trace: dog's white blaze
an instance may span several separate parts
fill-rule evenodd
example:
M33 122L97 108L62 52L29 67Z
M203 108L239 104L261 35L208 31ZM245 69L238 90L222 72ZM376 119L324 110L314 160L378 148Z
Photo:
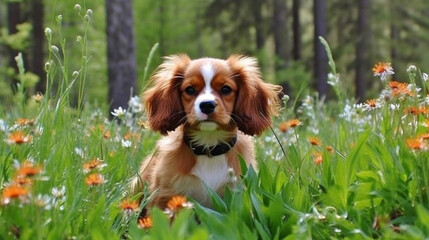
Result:
M202 181L209 187L215 191L216 191L221 187L225 185L228 181L228 168L226 156L224 155L215 156L210 158L207 156L198 156L196 164L192 170L192 173L196 176Z
M205 92L207 93L211 93L212 91L211 86L211 82L214 76L215 72L213 67L211 63L209 62L208 62L202 66L201 69L201 73L205 82Z
M198 96L194 103L194 109L198 119L201 120L205 120L207 119L207 115L201 112L200 105L201 102L208 101L214 101L215 97L212 93L213 91L211 87L211 82L215 74L215 71L212 64L209 61L202 66L200 70L205 83L205 86L203 91L201 95Z

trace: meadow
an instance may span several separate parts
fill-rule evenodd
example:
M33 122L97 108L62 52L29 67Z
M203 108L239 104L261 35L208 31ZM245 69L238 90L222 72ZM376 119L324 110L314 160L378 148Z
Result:
M117 109L110 114L106 108L84 103L87 60L86 34L81 35L82 57L80 68L75 71L68 69L67 50L63 41L56 47L52 42L52 35L57 34L47 27L45 32L50 53L45 65L48 92L27 97L23 86L14 95L14 106L0 106L0 238L5 239L273 239L424 239L429 236L429 116L428 75L415 66L398 70L408 72L408 79L396 79L391 63L381 62L373 66L374 80L382 82L378 97L359 103L348 96L326 42L321 38L328 52L330 70L329 83L335 93L335 99L321 100L315 93L305 94L306 84L293 100L284 97L280 115L276 117L271 130L255 138L257 148L258 170L243 166L243 175L234 188L227 190L223 199L212 192L213 209L208 209L189 199L178 197L171 200L168 209L154 209L147 218L138 217L151 195L144 191L144 200L140 205L128 192L130 179L137 174L139 165L143 158L155 150L155 141L159 136L148 129L139 96L130 96L129 109ZM17 57L21 80L26 80L21 58ZM72 89L77 89L78 97L77 105L71 103Z

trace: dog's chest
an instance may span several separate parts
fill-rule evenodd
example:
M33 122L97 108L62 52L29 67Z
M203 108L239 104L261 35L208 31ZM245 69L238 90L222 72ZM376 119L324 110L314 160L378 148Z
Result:
M192 173L203 181L207 186L216 191L221 187L225 185L228 181L228 168L227 159L225 154L217 156L212 157L204 156L198 156L196 164L192 170Z

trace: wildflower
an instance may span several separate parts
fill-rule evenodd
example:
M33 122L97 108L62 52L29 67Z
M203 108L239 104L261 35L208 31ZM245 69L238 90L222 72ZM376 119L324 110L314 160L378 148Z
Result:
M32 97L34 101L38 103L42 102L43 98L43 95L40 93L38 93L32 96Z
M401 96L405 95L414 96L414 92L413 94L408 87L408 84L399 82L397 81L390 81L388 84L392 92L392 96L396 97L397 96Z
M140 98L137 96L133 96L135 97L131 97L128 103L128 104L130 108L132 113L140 113L142 110L142 104Z
M34 125L35 120L33 119L22 118L18 118L15 122L17 125L24 126L30 126Z
M48 27L44 29L46 30L44 31L45 33L45 35L50 36L52 34L52 30Z
M429 75L426 73L422 73L421 77L424 82L428 81L429 77Z
M405 111L405 113L415 115L413 116L418 116L416 115L420 114L420 112L418 108L414 106L407 108L403 111Z
M50 210L52 207L52 205L50 204L52 200L50 196L46 195L44 195L38 194L34 200L34 202L36 206L44 208L46 210Z
M372 69L374 76L380 76L381 81L385 81L389 75L393 75L394 73L392 66L391 68L391 63L385 62L378 62Z
M124 109L121 107L118 108L113 110L111 113L113 116L120 118L124 117L126 112L126 109Z
M149 127L149 122L147 121L142 120L144 119L140 119L137 121L137 125L141 128L144 129L148 129Z
M93 173L89 175L85 178L85 180L86 184L90 186L94 186L99 185L104 183L105 181L104 177L99 173Z
M193 204L187 201L186 197L178 195L179 196L174 196L168 201L167 206L168 209L173 212L177 212L179 209L186 208L190 208L194 205Z
M3 189L2 196L2 203L4 204L8 204L11 200L12 199L20 199L24 198L27 194L28 193L28 189L20 185L16 184L11 184Z
M41 166L37 166L32 162L28 160L27 160L18 168L16 173L20 178L31 177L38 174L42 171L42 167Z
M151 217L142 217L144 218L139 218L138 221L138 227L142 229L148 229L152 227L153 225L153 221Z
M292 119L290 120L289 120L280 124L279 127L279 128L282 132L286 132L288 129L297 127L298 126L303 124L300 120L296 119Z
M30 142L32 140L32 136L28 135L26 135L21 131L15 131L10 134L7 141L10 144L21 144Z
M316 146L320 146L321 144L321 140L319 138L315 137L309 137L309 139L308 139L311 145Z
M316 165L320 165L323 161L323 158L322 153L316 152L314 154L313 152L313 157L314 157L313 161Z
M122 139L121 142L122 147L126 148L130 148L132 146L132 142L128 140Z
M363 104L362 109L365 111L370 111L381 107L381 104L379 100L375 99L370 99L368 100Z
M101 169L107 165L104 162L98 158L95 158L83 164L83 169L85 172L89 172L95 169Z
M175 215L180 209L185 208L192 208L193 206L193 204L187 201L186 197L178 195L179 196L174 196L169 200L167 204L167 208L165 210L165 214L166 214L172 219L173 219Z
M334 152L334 148L331 146L327 146L326 149L329 153L333 154Z
M81 6L79 4L75 4L74 9L75 10L78 12L82 11L81 10Z
M426 149L427 146L426 143L423 142L421 138L413 138L411 139L407 139L406 142L407 146L411 149L414 150L422 150Z
M410 74L414 74L417 70L417 67L414 65L410 65L407 69L406 71Z
M120 206L123 211L128 215L129 215L133 212L134 212L138 211L139 205L138 201L125 200L121 202Z
M62 188L53 187L51 191L52 195L56 198L63 198L65 195L66 190L65 186L60 187Z
M33 181L29 178L24 176L18 175L16 176L15 176L13 180L14 182L15 183L19 185L28 185L26 186L31 185L33 184Z
M133 140L138 139L142 136L138 133L134 132L127 132L124 136L123 138L126 140Z
M51 51L55 53L59 53L59 48L57 46L53 45L52 47L51 45Z

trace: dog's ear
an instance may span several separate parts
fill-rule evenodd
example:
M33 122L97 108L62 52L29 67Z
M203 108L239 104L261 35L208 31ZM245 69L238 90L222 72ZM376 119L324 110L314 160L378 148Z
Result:
M255 58L240 56L242 55L233 55L226 60L239 87L238 91L238 95L234 109L234 113L232 117L241 131L249 135L259 135L271 125L271 115L276 115L279 107L279 94L281 91L281 87L276 85L270 84L263 81Z
M152 87L143 93L143 100L145 104L145 108L148 115L148 120L150 125L153 130L162 132L161 134L166 135L168 131L172 131L185 121L186 116L183 110L180 98L180 85L183 80L185 71L191 60L188 56L183 54L184 55L175 55L166 57L163 63L159 66L154 75L151 76Z

